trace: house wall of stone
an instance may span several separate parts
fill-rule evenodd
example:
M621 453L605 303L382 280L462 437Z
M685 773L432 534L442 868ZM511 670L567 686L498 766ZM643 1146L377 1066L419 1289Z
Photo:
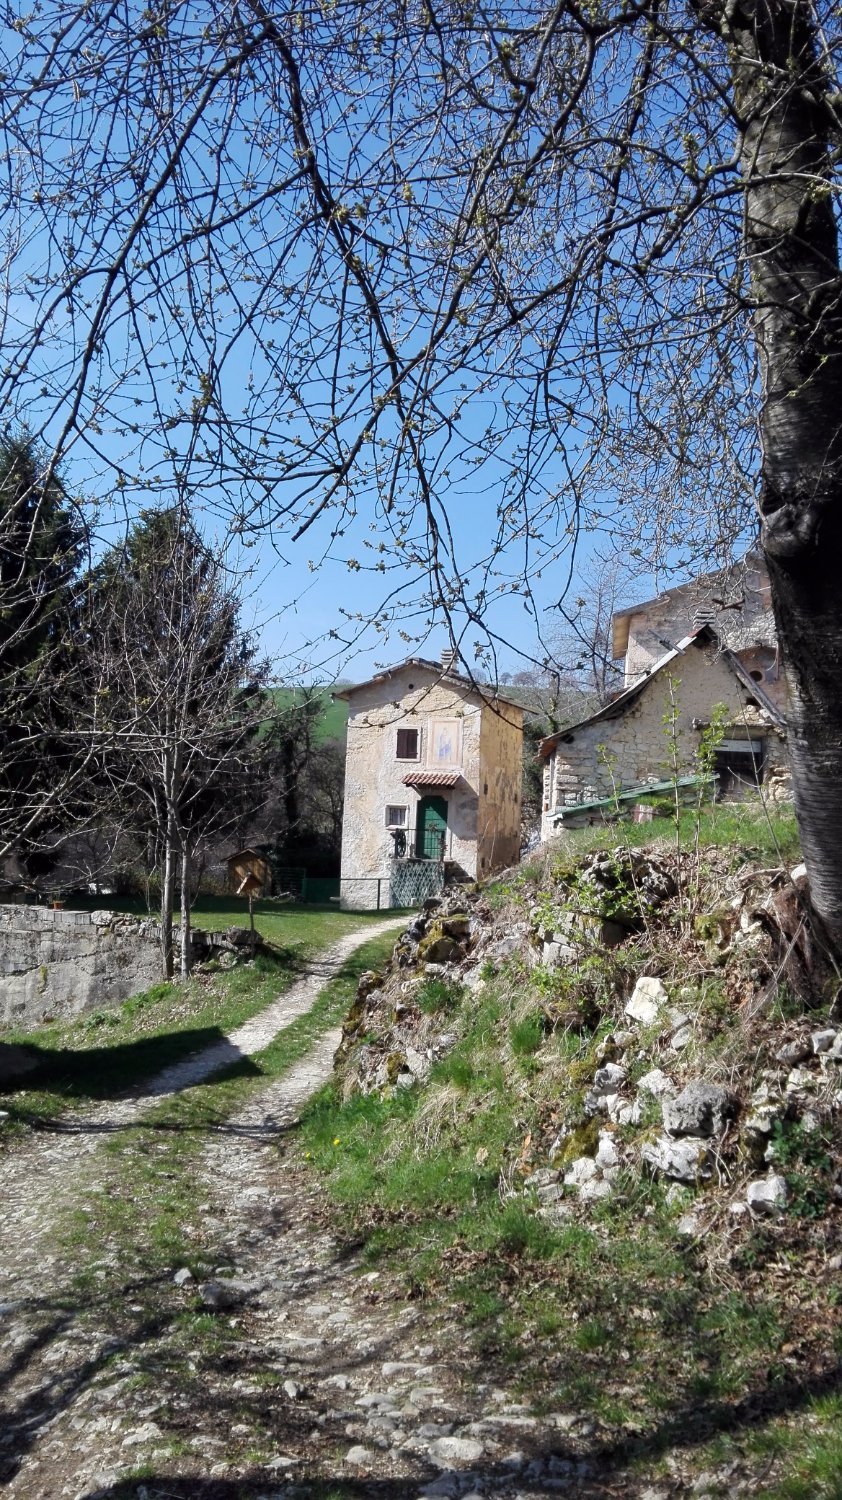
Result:
M480 878L516 863L519 859L521 838L521 804L523 741L522 735L523 711L507 704L500 704L497 711L488 706L483 707L481 721L481 770L479 787L477 873Z
M696 756L704 726L709 723L713 707L721 703L727 706L730 721L725 737L764 740L764 775L777 779L786 775L787 761L784 739L771 725L767 715L748 701L748 694L713 647L690 647L670 667L654 677L644 691L620 716L575 730L569 743L559 742L545 767L545 788L542 836L546 838L556 832L551 812L558 807L610 797L615 789L622 790L665 779L673 774L672 749L663 721L669 707L669 678L678 683L674 693L679 711L675 739L678 775L693 774L697 769ZM606 764L598 747L605 746Z
M624 663L625 685L631 685L654 666L670 648L703 623L711 623L721 642L739 656L749 670L761 672L760 685L778 707L785 709L786 685L780 666L767 571L758 559L722 573L709 575L668 592L628 617L628 645Z
M418 804L423 795L439 795L448 803L448 838L446 855L474 878L477 872L477 837L480 776L481 702L468 699L458 690L413 667L386 680L362 686L351 698L347 734L346 770L341 869L341 904L346 907L363 908L376 905L378 877L382 882L381 905L388 901L390 867L394 844L386 823L386 808L391 805L408 807L407 827L415 829ZM452 720L455 736L453 766L462 768L463 776L454 788L411 788L403 784L403 777L414 768L446 765L433 759L433 739L436 722ZM397 758L397 729L416 728L420 731L419 756L415 762Z
M12 905L0 907L0 1024L28 1028L49 1017L65 1018L120 1001L149 987L160 979L161 967L158 924L107 911L88 913L51 910L47 908Z

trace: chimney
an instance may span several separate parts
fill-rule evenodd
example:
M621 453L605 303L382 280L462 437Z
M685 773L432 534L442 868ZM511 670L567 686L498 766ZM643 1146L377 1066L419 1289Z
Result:
M452 648L448 648L441 651L441 668L444 673L452 672L455 668L458 660L458 650Z

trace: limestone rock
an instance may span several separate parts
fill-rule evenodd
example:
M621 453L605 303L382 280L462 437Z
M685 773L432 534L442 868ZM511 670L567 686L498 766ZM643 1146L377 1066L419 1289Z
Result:
M348 1451L345 1456L345 1463L355 1467L363 1468L368 1466L373 1463L375 1456L374 1451L359 1445L354 1445Z
M446 1436L434 1440L430 1445L429 1452L431 1459L445 1467L454 1464L471 1464L477 1462L484 1454L483 1444L474 1439L451 1436Z
M813 1050L810 1038L805 1035L783 1045L775 1054L776 1059L792 1069L810 1056Z
M581 1189L586 1184L598 1176L599 1170L593 1158L587 1157L581 1157L573 1161L565 1174L564 1181L566 1185Z
M661 1136L657 1141L645 1143L641 1157L655 1174L681 1182L693 1183L711 1174L710 1148L707 1140L688 1136L676 1141L666 1136Z
M579 1196L581 1201L591 1201L604 1199L610 1196L612 1191L611 1183L605 1178L593 1178L581 1185Z
M721 1134L727 1123L737 1112L737 1101L734 1095L728 1090L703 1080L693 1080L673 1099L664 1100L663 1115L665 1129L671 1136L708 1136Z
M543 942L541 958L545 967L551 970L571 962L576 958L575 949L567 942L559 938Z
M668 995L660 979L649 976L643 976L638 979L631 997L624 1009L624 1014L644 1025L650 1025L655 1023L662 1008L668 1001Z
M835 1029L831 1030L829 1029L816 1032L811 1035L811 1043L813 1054L818 1055L830 1052L837 1038L837 1033Z
M619 1154L611 1132L600 1132L599 1145L595 1160L598 1167L603 1170L618 1167L620 1160Z
M781 1212L785 1207L788 1200L788 1190L785 1178L771 1172L766 1178L755 1180L748 1185L746 1197L749 1208L756 1213L769 1215Z
M676 1091L675 1086L668 1076L660 1068L654 1068L642 1077L637 1084L638 1093L647 1093L659 1099L674 1097Z

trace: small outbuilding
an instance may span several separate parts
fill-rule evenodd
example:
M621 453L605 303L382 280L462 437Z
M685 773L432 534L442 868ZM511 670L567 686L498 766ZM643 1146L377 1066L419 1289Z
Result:
M543 739L538 751L544 770L542 838L547 839L564 828L600 821L623 804L631 807L642 797L679 790L694 794L700 779L700 746L718 708L721 729L715 746L713 771L717 795L737 796L756 789L779 798L789 793L785 719L781 711L737 655L723 645L715 630L706 624L687 635L598 712Z
M228 887L229 893L240 896L265 897L272 894L272 871L270 863L266 856L254 848L247 848L235 852L227 857Z

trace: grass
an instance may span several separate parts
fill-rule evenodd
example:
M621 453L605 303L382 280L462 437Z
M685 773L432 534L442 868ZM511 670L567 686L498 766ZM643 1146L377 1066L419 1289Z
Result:
M311 959L334 941L378 919L353 913L300 910L269 913L276 925L262 917L259 926L278 946L233 970L210 975L197 973L186 985L161 983L117 1006L88 1013L72 1021L47 1023L31 1031L8 1029L0 1033L0 1040L31 1048L38 1061L37 1070L22 1077L18 1087L0 1090L0 1105L15 1123L54 1117L89 1100L115 1096L147 1076L220 1039L221 1035L250 1018L289 988ZM229 906L209 914L220 928L232 925L233 914Z
M591 954L578 969L551 974L510 959L484 969L485 988L452 996L447 1023L459 1039L422 1088L347 1097L331 1084L304 1111L300 1141L354 1237L364 1241L369 1262L390 1268L420 1298L457 1308L485 1377L512 1382L540 1409L588 1414L608 1448L647 1470L668 1452L696 1470L746 1454L769 1479L758 1492L778 1500L842 1497L840 1401L826 1396L808 1402L806 1423L790 1417L791 1405L809 1397L810 1380L836 1368L842 1341L833 1331L840 1309L802 1261L803 1249L825 1244L818 1226L831 1214L832 1143L826 1135L789 1124L775 1140L793 1189L790 1209L774 1226L745 1224L729 1258L727 1215L721 1215L725 1251L719 1263L716 1237L699 1245L677 1233L677 1219L693 1208L693 1190L676 1194L636 1173L621 1179L612 1198L589 1209L588 1222L538 1214L538 1196L520 1190L531 1167L546 1162L534 1142L550 1140L560 1124L580 1119L574 1155L594 1153L596 1132L577 1111L596 1066L597 1046L617 1025L636 973L663 951L670 986L693 982L693 1007L700 1017L692 1051L663 1065L693 1073L715 1066L726 1042L730 1069L740 1046L750 1068L759 1039L755 1028L748 1053L737 1002L745 977L736 958L728 969L704 970L704 940L682 924L680 946L665 917L661 926L614 953ZM754 809L715 808L699 836L734 856L711 867L734 869L752 849L757 863L796 859L785 814L773 817L771 833ZM497 899L520 916L542 899L543 876L538 869L519 873ZM630 1070L641 1073L653 1067L659 1038L644 1034ZM804 1386L791 1396L793 1349L804 1350ZM590 848L617 844L615 829L585 831ZM424 997L428 1013L445 999L437 991ZM643 824L641 841L649 842L658 827Z
M187 1266L197 1282L231 1264L227 1224L206 1218L211 1205L200 1201L208 1190L201 1173L204 1146L262 1088L285 1075L311 1048L315 1039L338 1022L351 1003L361 973L384 962L393 938L374 938L357 950L319 995L312 1009L283 1029L266 1050L207 1083L153 1105L134 1126L114 1133L96 1155L87 1159L79 1178L79 1197L86 1209L67 1209L55 1225L54 1244L69 1266L66 1284L58 1290L53 1303L75 1313L82 1332L100 1333L105 1326L114 1338L115 1353L96 1372L107 1378L107 1367L122 1366L137 1388L152 1390L161 1403L160 1421L182 1423L186 1399L197 1413L207 1406L207 1373L215 1374L224 1361L245 1359L260 1388L280 1383L284 1375L263 1368L244 1352L238 1316L210 1315L197 1299L173 1286L174 1269ZM257 1400L253 1412L255 1429L249 1440L256 1461L261 1440L277 1452L276 1414L271 1403ZM163 1437L172 1457L187 1452L177 1432ZM233 1439L232 1462L242 1457Z
M729 804L704 805L700 810L686 808L681 810L677 837L674 817L654 818L649 824L635 824L626 821L591 828L566 831L562 836L563 851L579 854L624 843L632 847L642 847L662 839L674 845L679 840L685 848L693 847L697 835L700 848L730 848L737 852L785 863L800 860L800 844L793 810L789 807L765 806L756 799Z

